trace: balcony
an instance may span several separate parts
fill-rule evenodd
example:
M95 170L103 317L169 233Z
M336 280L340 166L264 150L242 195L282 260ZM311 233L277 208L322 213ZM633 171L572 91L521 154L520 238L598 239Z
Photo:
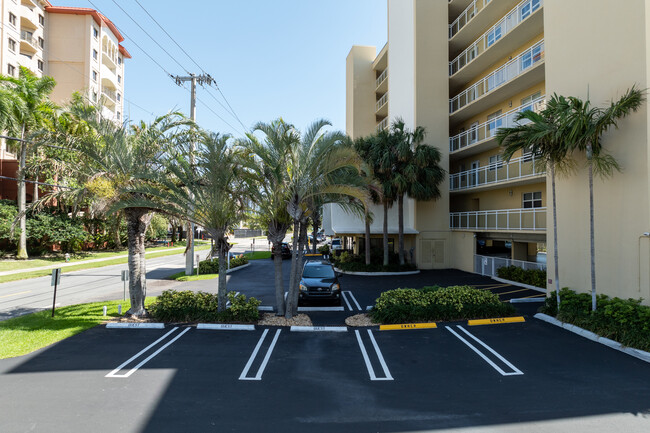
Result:
M449 15L450 17L457 16L465 9L466 9L471 2L473 0L449 0L448 4L449 8Z
M380 122L379 123L376 128L376 131L379 132L388 128L389 128L389 121L388 117L386 117Z
M546 174L545 170L538 167L539 162L533 154L528 153L521 157L511 159L509 162L499 161L490 165L453 174L450 174L450 191L454 192L469 190L474 190L478 188L485 190L499 188L511 183L523 183L537 181Z
M22 5L20 8L20 24L21 28L27 28L31 30L37 30L39 25L38 19L38 15L35 11L35 9Z
M450 100L450 124L461 122L487 109L499 101L523 91L544 79L544 41L542 40L485 77Z
M375 111L376 116L387 116L388 114L388 93L385 93L376 103Z
M22 30L20 34L21 41L20 42L20 51L34 54L40 49L37 39L34 37L32 32Z
M455 19L453 23L449 25L449 39L453 38L465 25L477 15L479 11L483 9L491 0L473 0L467 8Z
M376 82L376 90L374 90L378 93L386 93L388 89L388 81L387 83L388 70L386 69L377 77Z
M543 107L545 96L541 96L528 103L520 106L484 123L454 136L449 138L449 146L450 153L458 152L467 149L467 151L462 153L462 157L480 153L492 147L492 142L495 138L496 134L498 128L515 126L517 115L521 112L528 110L533 110L538 113ZM526 124L529 120L523 119L519 124Z
M456 74L468 65L474 62L479 58L489 49L493 53L487 63L493 62L497 59L505 56L515 48L510 45L514 42L528 40L543 30L543 17L541 13L535 13L543 7L543 0L524 0L481 36L471 45L449 63L449 75L452 76ZM506 39L511 43L503 43ZM515 34L514 29L520 30ZM505 38L512 33L511 37ZM524 26L519 25L526 22ZM499 45L501 49L496 49ZM534 22L531 18L535 18Z
M538 207L540 208L508 209L462 212L450 212L450 229L455 230L488 231L511 231L520 232L524 231L535 232L546 231L546 207Z

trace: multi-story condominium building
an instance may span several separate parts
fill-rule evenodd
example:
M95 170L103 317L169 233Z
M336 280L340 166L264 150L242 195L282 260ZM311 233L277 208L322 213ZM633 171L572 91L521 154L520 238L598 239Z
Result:
M0 66L2 74L18 76L20 66L25 66L38 76L49 75L58 82L50 97L55 103L63 105L70 100L73 93L78 92L88 97L92 103L100 103L102 116L120 123L123 121L124 101L125 60L132 57L121 44L124 39L114 24L95 9L54 6L46 0L2 0L2 11L0 26L2 41L0 47ZM14 178L17 168L16 154L13 149L2 139L0 145L0 175ZM16 198L16 181L0 179L0 198ZM32 188L28 186L28 200L30 200Z
M588 99L599 106L619 97L631 86L650 88L650 0L571 0L388 0L388 43L377 53L375 47L353 46L347 58L346 130L354 139L387 127L397 118L402 118L411 130L420 125L427 129L426 143L440 148L448 175L438 201L422 202L408 200L405 209L406 248L420 269L451 268L487 274L504 264L503 256L529 266L547 266L548 288L554 289L551 186L544 169L535 164L535 155L524 151L505 163L494 136L499 128L513 125L517 112L540 109L548 95L557 94ZM602 139L606 150L620 162L623 171L606 180L595 180L596 269L599 292L618 296L650 299L650 148L648 142L650 124L649 111L646 105L625 119ZM575 155L578 171L557 179L557 204L561 285L581 290L590 289L589 192L584 156ZM364 223L333 205L326 210L324 222L358 252L363 248ZM381 207L376 206L371 231L374 245L380 246L383 220ZM397 209L391 209L388 224L392 245L397 245ZM548 252L548 263L543 263L544 251Z

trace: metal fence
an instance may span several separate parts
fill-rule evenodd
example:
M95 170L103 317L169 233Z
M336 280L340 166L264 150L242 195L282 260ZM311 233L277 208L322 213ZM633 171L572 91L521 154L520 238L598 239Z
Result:
M496 277L497 275L496 270L502 267L516 266L525 270L534 269L545 270L547 266L543 263L523 261L491 256L475 255L474 258L474 272L486 276Z

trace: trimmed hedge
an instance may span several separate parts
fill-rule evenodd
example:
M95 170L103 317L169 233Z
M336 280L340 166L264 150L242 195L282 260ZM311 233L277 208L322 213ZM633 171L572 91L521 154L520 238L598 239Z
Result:
M514 307L507 303L502 303L497 295L485 290L476 289L469 286L455 286L444 288L435 286L420 289L404 288L387 291L382 293L369 313L373 321L380 323L402 323L424 321L444 321L512 316L515 312Z
M415 265L408 263L402 266L398 262L398 258L397 254L391 254L388 265L383 267L383 254L380 258L376 253L373 257L371 254L371 261L370 265L365 265L365 255L355 255L348 252L343 252L338 257L334 257L335 266L342 271L355 272L401 272L418 270Z
M200 261L199 264L199 272L201 275L210 274L219 274L219 258L213 258L215 259ZM244 255L240 255L230 259L230 268L232 269L249 263L248 259Z
M497 277L511 281L518 282L542 288L546 288L546 270L531 269L525 270L516 266L510 266L506 267L497 268Z
M560 310L558 314L555 291L549 294L544 305L539 309L543 313L557 317L561 321L570 323L593 332L601 336L617 341L626 346L637 348L646 351L650 351L650 307L641 305L642 299L629 299L625 300L617 297L611 298L605 295L597 295L597 308L595 312L591 310L591 293L577 293L567 288L562 288L560 292Z
M217 294L202 292L165 290L148 309L153 318L165 322L242 322L249 323L257 321L259 317L258 307L262 303L254 297L248 298L242 294L237 295L232 291L227 293L227 298L231 305L223 312L218 312L218 303Z

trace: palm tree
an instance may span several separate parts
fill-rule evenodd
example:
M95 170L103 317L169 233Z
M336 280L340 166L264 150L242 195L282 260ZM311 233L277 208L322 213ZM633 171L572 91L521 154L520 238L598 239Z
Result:
M560 301L559 262L557 229L556 186L556 171L565 172L572 168L573 162L568 156L569 149L565 141L565 132L567 108L567 100L562 96L553 95L546 105L544 109L539 112L528 110L518 113L516 119L517 125L511 128L499 128L496 137L499 145L503 147L503 159L508 163L516 152L529 152L535 156L535 162L541 170L548 168L551 176L552 194L553 226L554 265L557 307L559 311Z
M287 188L288 182L288 169L287 164L290 151L299 141L299 134L294 127L280 119L268 123L258 123L253 128L253 132L247 134L247 139L238 141L239 145L248 156L246 165L248 169L246 178L249 182L249 194L257 207L256 211L267 229L267 239L273 246L274 252L276 311L278 315L285 315L285 305L282 268L282 243L291 224L291 218L287 211L286 205L288 198ZM256 136L255 132L263 134L263 142Z
M610 177L614 171L620 171L620 167L615 159L604 151L601 139L603 134L611 127L618 128L618 120L638 110L645 100L645 92L633 86L617 101L612 101L608 108L592 107L589 98L585 101L575 97L568 97L569 111L567 121L568 139L572 149L585 153L587 159L589 191L590 232L591 278L592 310L596 311L595 239L594 232L593 176L594 172L601 177Z
M351 197L359 199L365 205L367 200L360 176L352 177L350 173L357 172L361 161L344 134L337 132L326 132L325 128L331 124L324 120L316 120L308 129L299 142L293 142L288 157L288 179L287 190L288 194L287 211L293 221L293 256L287 307L285 316L290 319L297 311L299 274L302 267L302 250L306 241L307 218L311 217L308 203L318 197ZM329 201L323 199L323 204Z
M19 239L17 255L17 259L27 259L26 238L26 191L25 180L28 143L26 139L29 133L46 126L49 122L55 109L54 105L48 98L56 83L53 78L45 76L40 78L22 65L19 69L19 77L0 75L0 116L3 129L7 131L10 136L21 136L20 147L18 181L18 193Z
M440 151L435 147L427 145L423 143L426 133L424 127L419 126L413 131L406 130L404 120L396 119L391 128L391 133L394 138L394 147L396 166L392 178L397 195L398 203L399 256L400 265L404 265L404 224L403 220L404 208L404 199L406 195L416 200L425 201L436 199L440 197L439 185L445 180L445 170L439 165L441 158Z

